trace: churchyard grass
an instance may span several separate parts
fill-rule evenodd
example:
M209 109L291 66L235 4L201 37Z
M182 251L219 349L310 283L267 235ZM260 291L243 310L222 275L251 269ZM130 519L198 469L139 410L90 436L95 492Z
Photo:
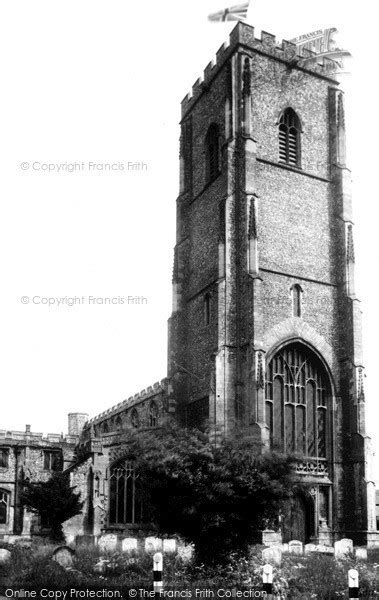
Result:
M6 546L13 554L10 563L0 566L0 593L4 594L6 588L37 590L44 588L65 590L74 587L78 589L116 589L127 592L130 588L152 590L152 555L144 552L123 553L117 552L100 552L99 548L91 546L81 546L76 550L72 571L67 571L51 559L55 546L47 543L34 543L29 548L18 545ZM348 598L347 579L348 569L355 568L359 571L361 592L359 596L368 600L378 597L375 591L375 564L372 560L377 558L377 554L369 552L368 561L357 561L352 555L336 561L333 556L310 554L302 556L283 554L281 567L274 566L274 591L277 599L312 600L330 600ZM253 546L247 556L242 557L232 554L226 564L212 567L183 560L175 554L164 555L164 590L189 590L195 599L195 589L216 589L260 590L262 582L262 546ZM94 572L94 568L102 558L103 572Z

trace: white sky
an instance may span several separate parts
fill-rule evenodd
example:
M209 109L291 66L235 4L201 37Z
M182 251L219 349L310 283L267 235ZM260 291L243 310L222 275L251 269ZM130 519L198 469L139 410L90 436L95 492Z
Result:
M28 422L34 431L53 432L67 431L67 412L83 411L93 416L166 375L166 322L171 310L172 249L175 241L175 200L178 193L178 150L180 102L227 36L233 24L209 24L205 15L228 5L227 0L200 2L165 0L136 3L129 0L5 0L0 5L0 72L2 85L0 120L2 196L0 241L2 262L1 327L0 428L23 430ZM348 4L338 0L319 0L313 5L302 0L274 1L253 0L248 19L259 35L261 29L274 33L279 41L321 28L336 26L354 55L353 78L347 82L351 100L348 110L350 161L354 179L355 234L359 289L364 311L364 333L369 432L374 433L379 413L375 385L378 330L376 266L377 262L377 195L375 187L378 132L376 74L376 23L374 2ZM57 174L19 168L24 161L46 163L85 162L85 170ZM147 296L148 305L89 306L87 296L112 296ZM88 163L144 161L147 171L89 172ZM60 297L85 296L85 305L49 307L32 303L35 296ZM32 299L29 305L20 303L23 295Z

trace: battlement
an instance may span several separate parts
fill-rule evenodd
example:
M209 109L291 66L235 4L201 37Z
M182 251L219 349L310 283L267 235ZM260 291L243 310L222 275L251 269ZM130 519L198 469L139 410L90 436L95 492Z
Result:
M63 444L70 444L75 445L78 441L78 436L69 435L63 436L62 434L48 433L47 434L32 432L28 429L25 431L14 431L0 430L0 443L8 443L13 446L16 443L21 443L25 445L39 445L54 444L58 445Z
M89 426L97 424L106 418L113 416L134 405L140 402L167 390L167 378L165 378L160 381L153 384L153 385L146 388L125 400L124 400L89 420L87 422L84 429L88 429Z
M306 63L306 59L317 56L317 53L310 50L302 49L301 54L298 53L298 49L295 43L285 40L279 44L276 40L276 36L262 30L260 38L255 37L255 32L254 27L242 22L238 22L234 29L230 32L229 43L224 43L219 49L216 54L216 61L211 61L204 70L203 76L198 78L192 87L192 91L184 97L181 104L182 108L182 118L190 110L196 101L204 91L206 91L212 80L227 60L235 51L238 46L244 46L261 54L271 56L278 60L286 62L293 67L326 77L332 78L331 72L333 69L334 61L325 57L321 57L317 62ZM298 61L302 61L300 65Z

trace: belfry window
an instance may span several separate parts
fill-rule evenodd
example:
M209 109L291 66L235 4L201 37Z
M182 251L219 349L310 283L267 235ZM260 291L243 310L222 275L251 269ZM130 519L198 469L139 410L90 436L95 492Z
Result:
M206 181L209 182L216 178L220 171L219 156L219 127L214 123L209 126L206 136L205 143L206 165Z
M328 451L328 429L327 406L328 382L325 370L321 362L314 353L302 345L297 343L285 347L276 354L268 364L266 378L266 423L270 431L271 447L279 450L304 456L326 458Z
M288 164L288 165L300 167L300 141L301 125L298 116L292 108L287 108L282 114L279 121L279 161Z
M158 409L157 405L153 400L150 404L149 409L148 420L150 428L151 427L156 427L158 424Z
M8 503L9 495L6 491L0 490L0 524L5 524L7 523L8 515Z
M143 519L142 508L142 494L139 475L136 472L132 463L124 459L115 464L110 471L110 497L109 524L130 524L141 523Z

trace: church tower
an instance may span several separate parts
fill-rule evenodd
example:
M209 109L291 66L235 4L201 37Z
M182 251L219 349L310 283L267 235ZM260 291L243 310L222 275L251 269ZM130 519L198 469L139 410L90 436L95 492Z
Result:
M180 162L180 192L177 201L177 231L173 275L173 311L169 323L169 378L178 416L187 426L201 426L206 420L219 436L246 436L254 441L258 453L276 450L298 456L298 476L308 491L295 498L283 523L282 538L329 543L343 537L353 538L355 543L376 544L374 484L370 468L371 448L365 429L364 372L361 343L360 304L354 289L354 249L349 170L345 158L344 97L333 75L333 61L307 61L296 56L296 45L285 41L279 46L274 36L263 31L259 40L254 35L254 28L239 22L231 34L229 46L220 47L215 65L211 62L182 103Z

